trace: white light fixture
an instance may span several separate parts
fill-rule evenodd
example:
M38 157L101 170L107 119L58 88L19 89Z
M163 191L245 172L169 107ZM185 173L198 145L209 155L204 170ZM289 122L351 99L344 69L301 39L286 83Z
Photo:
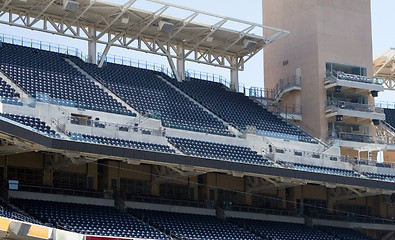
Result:
M173 23L168 22L161 20L160 22L159 20L158 29L161 31L165 32L169 32L173 29L174 25Z
M76 1L70 0L63 0L63 6L64 10L66 10L74 12L78 10L80 3Z
M27 0L18 0L21 2L25 2L26 4Z
M127 24L129 21L129 17L128 13L125 12L122 16L122 19L121 20L123 24Z
M243 41L244 47L245 49L249 50L253 50L257 48L257 42L252 40L246 39Z
M213 37L209 37L205 40L208 42L213 42L214 37L213 39Z

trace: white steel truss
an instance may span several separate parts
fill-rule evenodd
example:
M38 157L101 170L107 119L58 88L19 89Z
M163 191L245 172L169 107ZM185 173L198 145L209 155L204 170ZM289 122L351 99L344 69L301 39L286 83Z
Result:
M378 78L381 82L384 87L385 90L395 90L395 48L391 48L374 58L373 63L373 65L374 77Z
M109 49L113 46L150 53L167 57L172 69L176 76L181 77L176 70L176 65L170 63L174 60L196 62L229 69L237 72L244 70L244 64L268 44L287 35L288 31L237 19L218 15L156 0L145 0L158 5L157 9L148 10L132 8L138 0L130 0L121 5L99 0L77 0L81 4L76 12L65 11L61 1L49 0L27 0L23 2L19 0L0 0L0 23L59 35L88 41L91 44L102 44L106 45L105 49L99 62L100 67L104 62ZM164 15L169 8L187 12L187 17L181 19L173 16ZM158 23L163 20L175 26L170 33L158 30ZM216 20L212 23L206 24L193 22L198 16L209 17ZM245 26L242 30L229 29L224 26L229 23L234 23ZM249 40L256 45L252 48L245 48L243 41ZM126 16L129 20L127 24L123 23L121 19ZM270 35L263 36L263 29ZM90 55L97 54L90 51ZM96 59L94 55L89 59Z

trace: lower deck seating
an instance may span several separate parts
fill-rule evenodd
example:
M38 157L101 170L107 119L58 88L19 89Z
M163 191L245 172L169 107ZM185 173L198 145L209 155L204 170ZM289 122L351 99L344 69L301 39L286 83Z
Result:
M219 219L213 216L178 213L174 213L158 211L148 210L130 209L129 212L139 218L149 222L152 225L164 230L165 232L174 234L180 239L184 239L215 240L219 239L234 240L259 240L260 238L237 226Z
M252 151L249 147L245 147L233 145L215 143L211 142L201 141L189 139L170 137L168 141L185 154L194 156L233 161L250 164L271 165L270 161L257 154L257 152Z
M2 201L0 201L0 216L3 217L16 220L33 223L36 224L43 225L40 221L30 216L25 214L13 207L9 205Z
M38 118L33 117L29 116L23 116L14 114L2 113L0 116L7 118L25 125L33 128L41 132L51 135L55 137L59 137L59 135L53 130L52 130L50 126L46 125L46 123Z
M262 236L265 239L293 240L335 240L338 239L334 237L317 229L309 227L303 224L289 223L278 222L257 220L241 219L233 218L229 221L250 230L258 235Z
M153 228L139 220L125 213L119 211L112 207L99 206L82 204L64 203L34 200L16 199L14 203L30 214L46 221L56 227L62 228L71 231L91 235L140 238L151 239L162 239L166 240L170 238L163 233Z
M374 240L374 239L357 231L352 229L348 229L344 228L323 226L324 227L320 227L321 230L326 232L340 239L345 240Z
M140 142L129 140L114 138L105 137L85 134L73 133L72 133L70 137L74 140L102 144L122 147L139 149L153 151L157 151L171 153L175 153L174 150L170 149L169 146L165 145L156 144L143 142Z

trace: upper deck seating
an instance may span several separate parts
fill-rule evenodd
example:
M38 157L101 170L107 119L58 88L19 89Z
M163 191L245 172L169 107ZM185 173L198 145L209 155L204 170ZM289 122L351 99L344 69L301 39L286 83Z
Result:
M92 76L99 80L109 89L142 114L161 119L163 126L168 127L200 132L216 134L220 135L233 136L226 128L223 122L214 117L197 104L196 104L170 86L164 81L158 77L159 73L154 71L121 65L108 63L101 68L94 64L87 64L76 58L71 58L81 67Z
M81 108L135 116L136 114L128 110L97 85L65 61L66 55L32 48L19 46L5 43L2 43L0 50L0 69L13 81L26 91L27 93L41 101L50 101L50 97L54 103ZM42 93L50 95L47 97L42 97Z
M180 82L172 81L176 86L200 103L209 109L222 119L241 130L245 131L250 127L256 127L257 133L261 133L264 134L268 132L277 133L283 136L293 136L297 140L308 142L316 142L316 140L286 120L274 114L264 107L255 102L241 93L233 92L222 84L203 80L193 79L179 83Z

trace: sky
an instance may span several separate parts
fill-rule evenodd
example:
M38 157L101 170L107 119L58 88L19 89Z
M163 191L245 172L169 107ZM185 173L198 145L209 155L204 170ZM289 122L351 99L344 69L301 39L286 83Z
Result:
M262 23L262 0L250 0L246 1L234 0L170 0L164 0L172 3L213 13L258 23ZM372 14L372 24L373 56L376 56L391 47L395 47L395 32L392 27L392 23L395 19L393 12L395 8L395 0L371 0ZM64 45L77 47L87 54L87 43L82 41L39 32L20 28L11 27L0 23L0 33L4 33L12 35L21 36L38 40L55 42ZM253 86L260 87L264 87L263 56L263 51L253 57L250 61L246 63L244 71L239 73L239 82L247 87ZM158 63L168 66L167 60L163 57L117 48L111 48L109 54L118 55L140 60ZM211 67L202 64L186 63L186 69L191 69L221 75L229 80L229 70L216 67ZM384 93L380 93L376 101L384 101L395 102L395 91L388 91ZM146 8L150 6L145 0L138 0L136 7L142 6ZM109 0L123 5L127 0ZM97 49L100 53L104 47L99 45Z

